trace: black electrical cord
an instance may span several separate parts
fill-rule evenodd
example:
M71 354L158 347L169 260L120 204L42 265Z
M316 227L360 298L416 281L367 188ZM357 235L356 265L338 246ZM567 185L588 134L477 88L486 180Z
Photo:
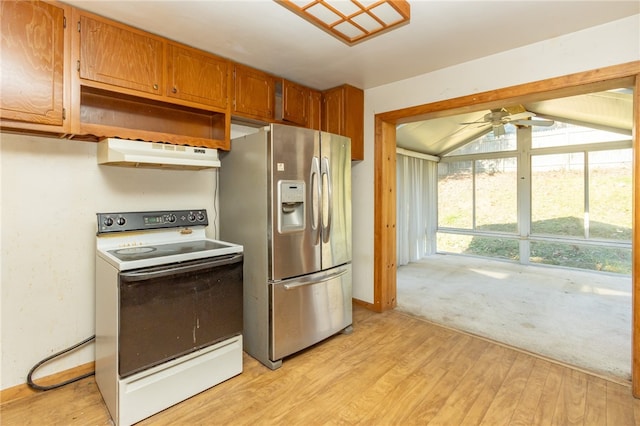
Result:
M90 342L95 339L95 335L94 335L64 350L50 356L42 360L32 367L27 376L27 385L33 389L40 391L46 391L58 388L90 376L95 374L95 371L90 372L85 374L60 383L47 386L42 386L33 382L32 377L33 373L42 365L51 360L57 357L73 350L81 346Z

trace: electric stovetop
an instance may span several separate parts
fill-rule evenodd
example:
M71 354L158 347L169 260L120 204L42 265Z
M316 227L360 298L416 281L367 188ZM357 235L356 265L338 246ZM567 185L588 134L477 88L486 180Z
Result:
M224 244L210 240L198 240L196 241L188 241L176 243L161 244L152 246L132 247L108 250L109 253L121 261L125 262L139 260L156 258L181 254L188 254L224 248L228 247L228 244Z

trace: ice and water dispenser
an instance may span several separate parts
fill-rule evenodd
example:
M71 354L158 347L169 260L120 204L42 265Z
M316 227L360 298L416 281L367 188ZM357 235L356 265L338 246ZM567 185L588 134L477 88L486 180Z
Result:
M301 231L305 229L305 181L282 180L278 182L278 232L283 233Z

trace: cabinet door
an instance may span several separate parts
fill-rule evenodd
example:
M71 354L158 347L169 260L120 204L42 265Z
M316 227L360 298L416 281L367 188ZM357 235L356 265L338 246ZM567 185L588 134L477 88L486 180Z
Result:
M349 85L344 85L344 135L351 138L351 148L352 160L364 160L364 93L362 90Z
M136 90L148 93L161 94L163 59L163 42L158 38L146 33L118 24L95 17L80 15L80 78L113 85L123 88Z
M307 127L311 129L317 130L321 130L322 103L322 96L321 92L314 90L310 90L309 103L309 119Z
M63 125L64 12L62 8L46 3L34 1L2 1L0 5L1 29L2 27L0 50L2 54L2 67L0 91L0 118L32 123L50 125Z
M345 135L344 132L345 128L344 121L344 88L338 87L324 92L322 119L322 130L327 132L341 135Z
M234 97L234 112L267 121L274 121L275 97L275 78L272 76L261 71L237 64L235 68Z
M167 70L168 76L166 94L169 97L190 101L222 108L226 108L228 104L228 85L230 62L224 59L193 49L168 43Z
M350 137L351 139L351 151L353 160L364 160L364 94L362 90L349 85L343 85L336 88L323 92L322 130L332 133Z
M296 83L285 80L283 80L283 91L282 95L283 107L283 120L303 126L307 126L308 123L309 89Z

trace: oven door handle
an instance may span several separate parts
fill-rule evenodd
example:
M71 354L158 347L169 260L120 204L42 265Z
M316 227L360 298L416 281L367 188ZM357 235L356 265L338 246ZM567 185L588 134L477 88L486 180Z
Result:
M243 257L243 254L234 254L236 255L226 256L222 258L218 258L200 263L182 266L178 266L154 270L127 272L120 273L120 278L125 278L127 282L133 282L146 280L160 278L181 273L189 273L221 266L237 263L241 261Z

